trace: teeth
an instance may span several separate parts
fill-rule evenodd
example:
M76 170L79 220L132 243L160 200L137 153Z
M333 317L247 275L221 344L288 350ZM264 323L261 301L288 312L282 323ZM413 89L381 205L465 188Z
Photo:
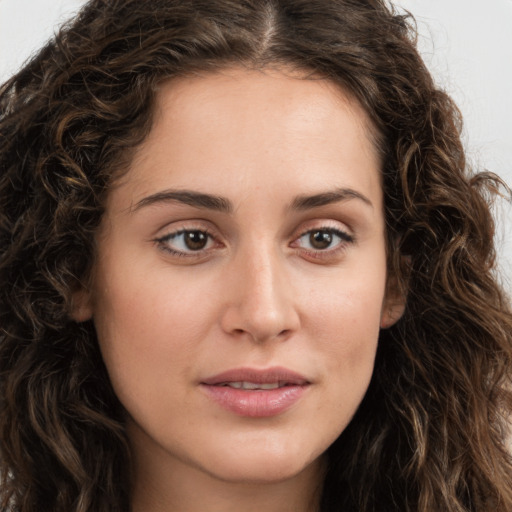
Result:
M243 382L243 389L259 389L266 390L275 389L279 388L279 384L278 382L272 383L265 383L257 384L249 382Z
M237 389L252 390L268 390L280 388L281 386L279 382L269 383L256 383L245 381L240 381L236 382L227 382L222 385L227 386Z

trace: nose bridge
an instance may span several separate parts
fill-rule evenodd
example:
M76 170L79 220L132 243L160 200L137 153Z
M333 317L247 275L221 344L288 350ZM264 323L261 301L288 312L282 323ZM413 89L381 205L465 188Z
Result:
M276 250L271 241L260 241L248 245L247 250L240 251L237 255L230 283L229 302L226 308L223 320L223 326L226 331L233 333L244 333L257 342L283 336L290 333L298 327L298 314L295 307L291 286L286 274L285 258Z

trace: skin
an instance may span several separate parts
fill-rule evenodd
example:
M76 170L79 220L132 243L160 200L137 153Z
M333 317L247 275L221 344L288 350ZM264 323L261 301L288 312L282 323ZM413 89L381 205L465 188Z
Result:
M397 320L403 310L403 299L387 296L385 232L379 158L371 140L371 125L359 105L327 80L309 80L277 70L255 71L232 69L167 82L160 87L152 130L137 152L127 173L110 193L98 240L98 259L90 289L76 296L76 319L94 319L102 352L115 391L126 409L128 432L134 455L134 512L221 510L311 511L317 508L325 460L323 454L349 423L365 393L372 374L379 330ZM265 368L279 365L304 375L310 383L301 398L283 413L263 418L244 417L222 408L202 391L200 383L209 376L237 367ZM222 210L181 200L169 194L186 190L221 197ZM204 248L190 250L179 231L208 233ZM300 199L320 194L320 206ZM329 238L321 248L311 234Z

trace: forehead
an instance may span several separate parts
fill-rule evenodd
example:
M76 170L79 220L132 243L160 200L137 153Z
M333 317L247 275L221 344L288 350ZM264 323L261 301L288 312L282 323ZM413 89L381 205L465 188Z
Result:
M237 109L238 113L245 111L253 124L264 118L269 122L278 117L280 121L286 118L290 123L299 122L307 118L311 120L327 119L335 115L338 107L349 110L355 120L371 141L378 138L377 129L353 94L332 81L312 74L286 68L248 69L235 67L170 79L161 83L157 90L153 122L157 126L171 112L176 121L179 117L182 122L188 119L216 125L232 108Z
M219 72L171 79L161 84L157 92L152 128L147 138L136 151L127 176L137 190L133 198L135 202L142 196L168 187L230 193L225 184L237 184L243 179L273 187L288 186L293 179L298 188L309 188L296 193L324 191L327 185L337 187L362 185L365 189L380 187L380 159L373 140L371 122L357 100L330 81L278 70L227 69ZM238 192L233 185L233 195Z

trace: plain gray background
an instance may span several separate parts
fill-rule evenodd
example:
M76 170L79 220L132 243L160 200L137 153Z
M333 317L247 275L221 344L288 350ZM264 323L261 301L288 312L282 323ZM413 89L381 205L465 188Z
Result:
M416 17L420 34L419 45L425 60L436 80L455 99L463 113L465 121L464 140L471 165L477 169L485 169L498 173L512 186L512 0L394 0L395 4L410 11ZM12 73L39 47L52 35L56 27L80 8L84 0L0 0L0 83ZM512 203L502 201L497 208L498 223L497 238L501 276L507 289L512 293Z

